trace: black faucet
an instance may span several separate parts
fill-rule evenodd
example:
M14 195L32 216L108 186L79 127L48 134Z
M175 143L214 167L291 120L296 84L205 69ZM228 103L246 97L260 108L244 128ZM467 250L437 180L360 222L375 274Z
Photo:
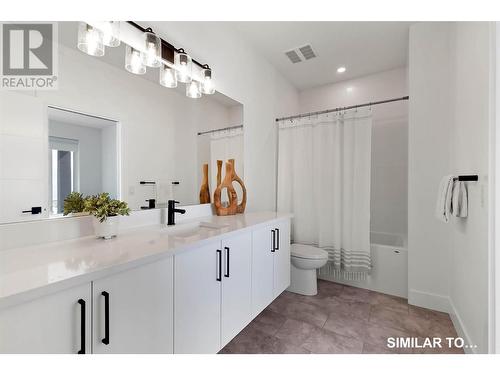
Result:
M168 219L167 224L170 225L175 225L175 213L185 214L186 210L182 209L179 209L175 208L175 204L180 202L173 200L169 200L168 203Z

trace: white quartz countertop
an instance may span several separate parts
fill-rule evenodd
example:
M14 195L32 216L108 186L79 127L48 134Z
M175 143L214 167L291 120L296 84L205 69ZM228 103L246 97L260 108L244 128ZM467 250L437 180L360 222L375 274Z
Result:
M121 232L118 237L108 240L98 239L92 236L0 251L0 308L28 300L47 293L107 276L114 273L154 261L163 257L172 255L209 242L222 239L230 233L247 230L253 227L292 217L291 215L272 212L256 212L229 216L211 216L198 218L170 227L162 227L158 225L136 228Z

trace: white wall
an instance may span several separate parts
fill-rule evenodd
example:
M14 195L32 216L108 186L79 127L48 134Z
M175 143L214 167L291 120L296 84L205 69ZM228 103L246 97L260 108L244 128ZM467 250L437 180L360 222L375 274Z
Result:
M117 126L108 126L101 129L102 141L101 145L102 149L101 153L102 157L102 191L110 193L110 196L115 198L121 195L120 176L119 167L120 163L117 157L118 153L118 131Z
M490 85L494 84L490 77L490 26L487 22L477 23L458 22L453 27L452 50L454 62L452 118L454 129L452 141L451 167L455 174L477 173L480 177L479 183L469 183L468 195L469 199L469 215L466 220L460 219L453 221L451 226L452 236L452 254L451 299L454 311L461 321L471 342L479 347L479 351L486 353L488 346L488 191L490 98Z
M488 348L488 190L488 178L490 74L490 44L488 23L419 23L410 28L409 82L410 86L409 161L409 235L408 239L409 255L409 303L451 312L458 333L472 345L478 345L474 352L487 352ZM479 183L468 183L469 215L466 219L453 219L447 224L442 223L433 217L437 190L441 176L448 174L465 174L469 173L479 174Z
M450 89L451 82L450 33L449 25L445 23L420 23L410 27L409 54L409 92L410 96L409 117L409 152L408 203L409 303L448 311L447 299L450 289L450 253L451 241L449 226L437 220L434 216L437 191L440 180L444 175L451 173L450 164L451 146L449 136L451 132L451 117L450 108L451 104Z
M408 101L373 106L372 160L371 195L371 231L400 234L406 237L407 231L407 195L408 185L407 181L408 165ZM407 72L406 67L392 70L307 90L300 92L299 97L300 112L307 112L352 105L408 95Z
M82 126L50 120L49 123L49 136L78 140L78 156L79 192L85 195L92 195L102 192L102 133L102 129Z

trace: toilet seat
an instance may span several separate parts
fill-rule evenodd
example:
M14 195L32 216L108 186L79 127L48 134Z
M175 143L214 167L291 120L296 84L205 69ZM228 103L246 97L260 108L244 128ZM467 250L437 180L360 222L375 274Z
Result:
M328 254L326 251L314 246L298 244L291 244L291 256L298 258L307 259L328 259Z

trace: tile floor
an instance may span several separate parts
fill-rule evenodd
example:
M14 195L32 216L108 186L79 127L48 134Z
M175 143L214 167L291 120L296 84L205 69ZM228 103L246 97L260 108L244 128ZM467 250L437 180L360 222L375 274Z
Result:
M219 353L224 354L235 354L332 353L367 353L439 353L454 354L463 353L462 349L449 348L444 344L442 349L389 349L386 344L388 337L413 337L421 339L427 337L443 337L457 337L456 332L448 314L408 305L407 300L383 294L326 281L318 280L318 296L303 296L285 291L226 346Z

